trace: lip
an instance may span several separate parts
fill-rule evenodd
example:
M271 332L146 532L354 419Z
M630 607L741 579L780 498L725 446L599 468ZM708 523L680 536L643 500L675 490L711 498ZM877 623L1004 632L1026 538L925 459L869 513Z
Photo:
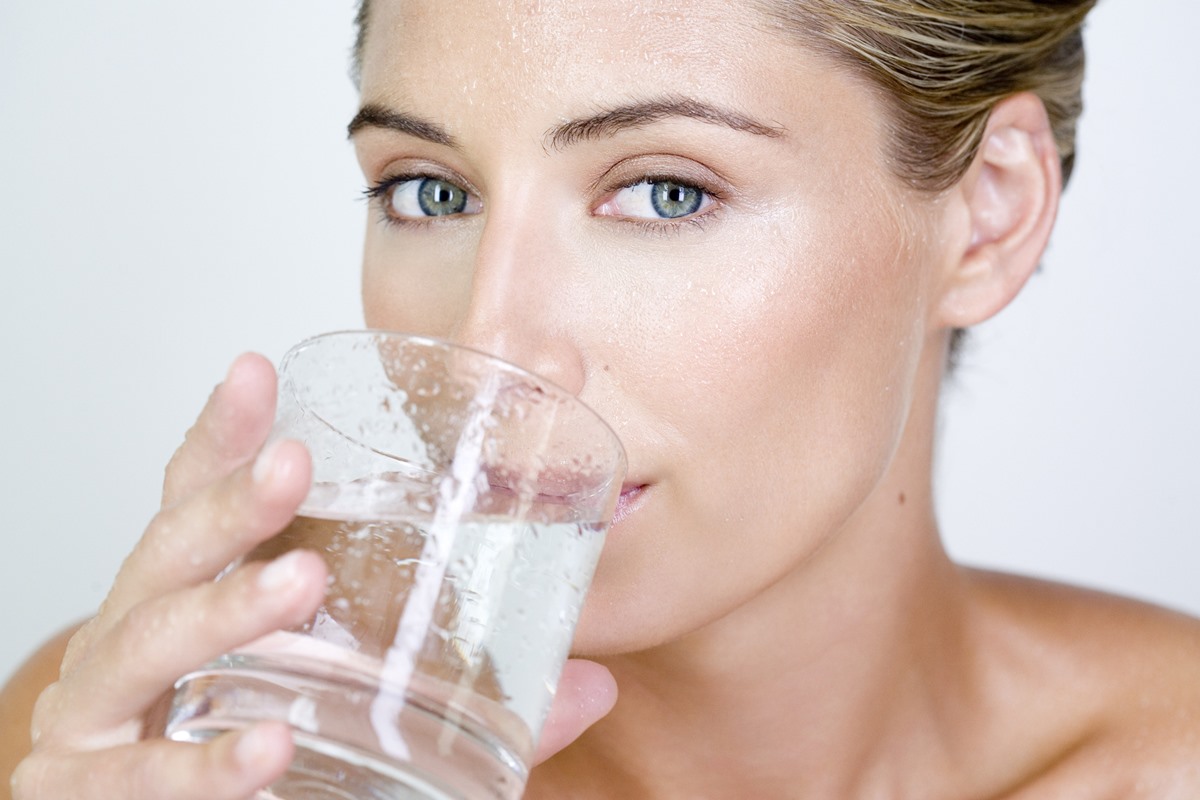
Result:
M628 483L623 485L618 499L613 517L612 527L616 527L621 522L632 514L643 504L649 484Z

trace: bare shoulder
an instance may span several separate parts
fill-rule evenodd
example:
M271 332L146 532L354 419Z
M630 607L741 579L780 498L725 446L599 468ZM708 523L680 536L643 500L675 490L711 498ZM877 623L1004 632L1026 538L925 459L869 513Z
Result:
M1166 800L1200 798L1200 619L1128 598L1033 579L990 573L973 573L984 605L992 607L991 624L1000 641L1000 661L1008 665L1014 695L1039 706L1031 714L1055 733L1054 746L1044 752L1045 760L1009 797L1021 800L1044 798L1150 798Z

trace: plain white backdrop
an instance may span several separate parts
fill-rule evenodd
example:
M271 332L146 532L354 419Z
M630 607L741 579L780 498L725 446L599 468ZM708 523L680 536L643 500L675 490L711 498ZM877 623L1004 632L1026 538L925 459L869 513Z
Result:
M357 267L365 214L356 165L343 131L357 101L347 73L352 0L218 0L197 4L145 0L6 2L0 5L0 320L4 340L0 418L0 497L6 510L0 530L0 681L44 636L96 609L120 563L156 509L163 466L233 356L250 348L277 359L291 343L315 332L360 325ZM977 332L947 396L938 469L939 505L949 547L959 559L1116 590L1200 614L1200 314L1198 84L1194 31L1200 28L1200 5L1188 0L1102 0L1086 31L1090 60L1078 168L1042 271L1013 306Z

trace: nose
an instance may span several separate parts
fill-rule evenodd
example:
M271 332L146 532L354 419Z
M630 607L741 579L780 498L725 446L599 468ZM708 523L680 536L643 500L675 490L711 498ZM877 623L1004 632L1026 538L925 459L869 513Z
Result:
M469 302L451 337L458 342L498 356L557 384L573 394L582 392L586 371L578 336L581 332L577 320L573 321L570 282L569 249L558 245L563 240L546 218L528 203L506 203L504 211L488 214L477 246Z

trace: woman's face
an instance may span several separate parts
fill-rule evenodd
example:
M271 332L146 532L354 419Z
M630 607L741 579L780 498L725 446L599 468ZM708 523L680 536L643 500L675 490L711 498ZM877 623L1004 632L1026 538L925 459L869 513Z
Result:
M800 566L821 544L861 522L904 432L921 355L935 337L928 313L937 265L938 205L904 188L886 169L886 121L876 97L863 85L770 28L765 16L721 0L589 0L435 3L424 0L374 0L362 69L362 114L352 139L373 196L363 269L367 324L457 339L503 356L570 388L614 426L626 447L630 466L624 494L575 642L583 654L632 650L676 638L728 613Z

